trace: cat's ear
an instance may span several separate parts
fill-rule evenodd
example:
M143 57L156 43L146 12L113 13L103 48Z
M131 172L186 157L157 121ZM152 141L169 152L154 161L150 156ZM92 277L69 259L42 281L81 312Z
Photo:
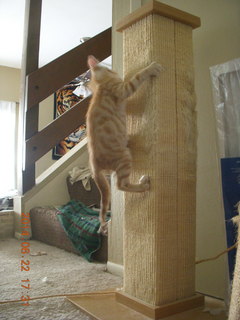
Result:
M88 65L90 68L94 68L98 63L99 65L99 61L93 56L91 55L89 56L88 57Z

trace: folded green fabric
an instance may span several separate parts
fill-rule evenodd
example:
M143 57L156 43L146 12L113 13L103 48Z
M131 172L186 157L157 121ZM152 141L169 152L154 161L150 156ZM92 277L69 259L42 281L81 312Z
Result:
M101 237L98 231L100 226L99 217L99 213L87 207L79 201L72 200L65 205L57 209L59 212L57 216L65 231L69 238L72 242L74 246L87 261L92 261L92 254L100 248L101 244Z

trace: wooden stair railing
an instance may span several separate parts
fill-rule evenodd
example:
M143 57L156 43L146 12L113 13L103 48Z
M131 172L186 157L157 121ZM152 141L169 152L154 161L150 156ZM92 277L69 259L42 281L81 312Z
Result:
M53 61L43 67L28 75L27 80L27 103L28 113L34 106L66 84L78 76L87 71L87 56L90 54L97 56L99 60L103 60L111 55L111 27L75 48ZM30 138L26 142L26 167L34 163L59 142L76 129L81 124L85 122L85 117L89 101L89 99L85 99L73 106L73 107L42 130Z
M87 58L89 54L93 54L101 61L110 56L111 54L111 28L106 30L66 53L43 67L28 75L27 87L28 97L28 108L30 108L55 92L60 88L78 76L87 71Z
M28 52L28 48L32 48L32 40L35 43L34 50L35 61L34 67L29 69L25 68L23 83L25 86L23 93L24 98L22 102L23 108L26 112L24 115L23 123L25 123L25 151L21 183L20 192L23 194L35 185L35 162L38 160L58 143L76 129L80 125L85 122L85 117L89 102L89 98L84 99L75 105L69 110L53 121L42 130L38 132L38 111L39 103L78 76L87 71L87 56L91 54L95 55L101 61L111 55L111 28L104 31L82 44L73 49L51 62L41 68L36 68L36 62L38 66L39 41L40 31L41 7L41 0L26 0L26 16L28 29L25 44L25 65L28 65L31 56ZM35 26L34 35L32 34L33 25ZM34 23L37 19L37 24Z
M85 122L85 115L86 115L90 98L89 97L74 105L74 106L51 123L39 132L26 141L26 166L30 166L34 163L50 150L58 143L66 137L83 123Z

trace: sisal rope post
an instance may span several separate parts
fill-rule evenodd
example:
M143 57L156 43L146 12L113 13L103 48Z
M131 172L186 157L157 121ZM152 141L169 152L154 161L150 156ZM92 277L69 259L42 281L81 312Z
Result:
M204 305L203 297L195 294L196 180L196 120L192 45L192 29L201 26L199 18L156 1L150 1L118 23L117 30L123 32L123 47L124 73L127 77L154 61L162 64L165 69L159 77L147 80L129 101L127 125L130 136L129 144L133 157L132 183L136 183L142 175L149 175L151 185L150 191L143 193L125 193L124 232L124 285L123 290L110 293L71 297L67 299L96 319L106 320L110 319L129 320L142 319L146 316L152 319L160 319Z
M141 89L129 100L128 119L128 131L130 135L130 146L133 157L133 169L131 180L135 183L143 175L149 175L151 183L151 190L143 194L125 193L124 236L124 288L121 294L129 299L138 300L153 306L161 306L183 299L195 298L195 266L196 204L196 122L192 43L192 29L200 25L200 20L196 17L186 14L155 1L151 1L146 5L119 23L118 30L123 32L123 48L124 74L128 77L135 71L155 61L162 64L165 69L159 77L144 83Z

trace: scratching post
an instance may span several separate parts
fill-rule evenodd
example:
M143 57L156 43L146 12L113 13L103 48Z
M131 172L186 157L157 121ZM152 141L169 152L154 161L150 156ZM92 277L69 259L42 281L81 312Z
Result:
M132 14L118 24L118 30L123 32L123 48L124 73L128 74L154 61L161 63L165 70L160 77L145 84L143 89L138 91L131 100L128 118L128 131L131 137L130 144L133 156L133 169L132 180L135 181L144 174L149 175L151 182L151 191L144 194L125 193L124 235L124 282L123 295L130 300L132 297L155 306L160 306L191 297L195 300L195 249L196 175L196 124L192 44L192 29L199 26L199 19L152 0L145 7L145 12L139 10L139 15Z
M132 73L154 61L161 63L164 69L160 77L146 81L129 102L128 129L130 136L130 146L133 157L133 169L131 181L136 182L143 175L149 175L151 183L151 190L143 194L135 193L125 193L124 234L124 286L122 292L116 293L116 301L154 319L158 319L199 306L203 304L203 298L195 295L195 262L196 196L196 122L193 65L192 40L192 30L200 25L199 18L155 1L151 1L119 22L117 28L123 35L123 48L124 74L130 77Z

